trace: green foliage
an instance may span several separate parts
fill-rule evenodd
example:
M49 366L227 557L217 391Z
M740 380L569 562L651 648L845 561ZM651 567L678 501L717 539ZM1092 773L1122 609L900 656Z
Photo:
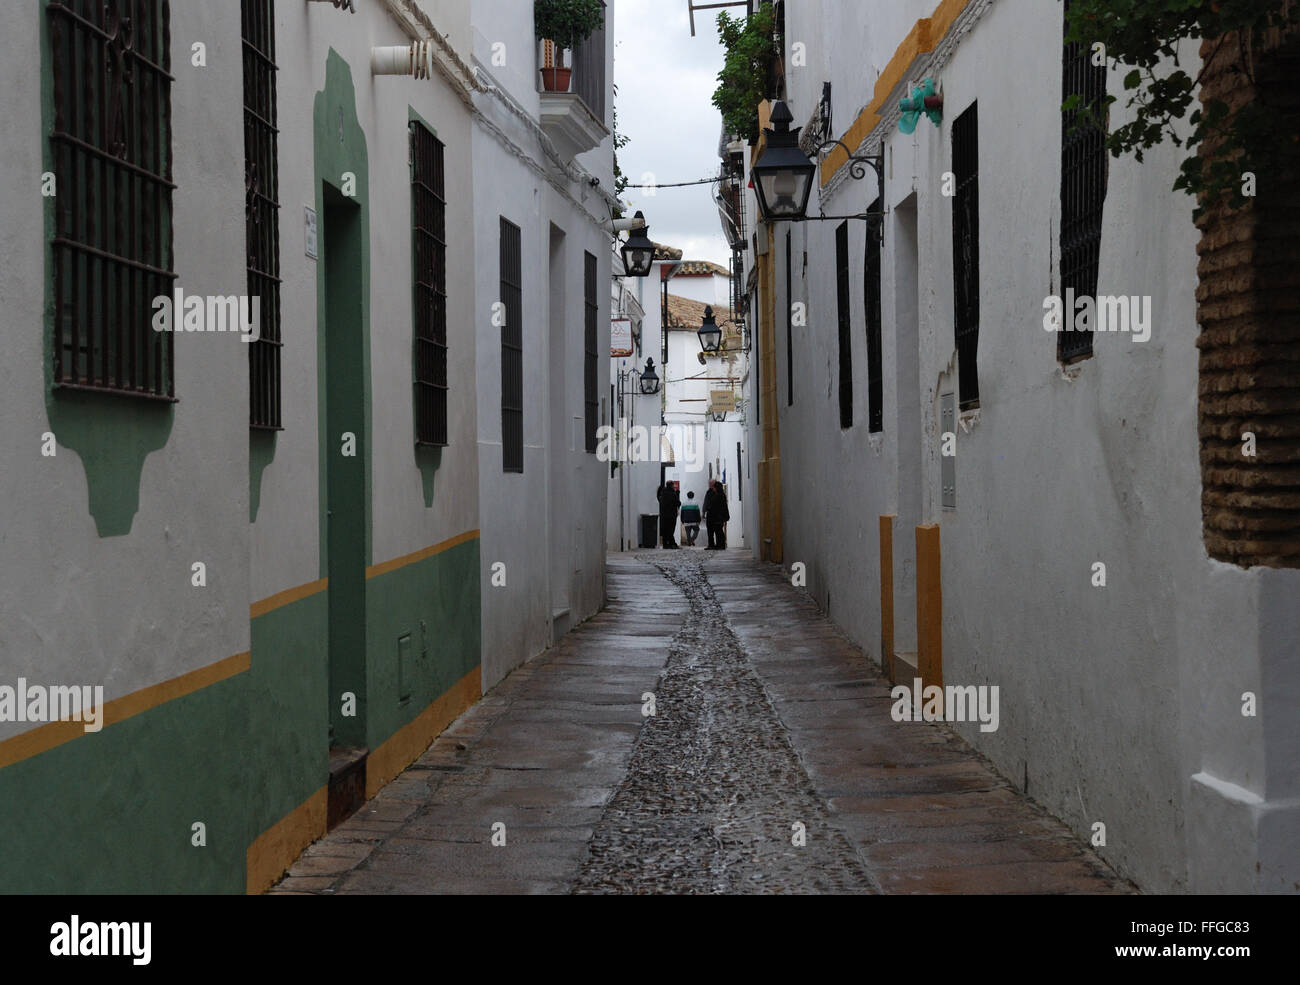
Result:
M1279 133L1274 117L1256 100L1233 113L1219 100L1209 100L1202 106L1195 93L1206 67L1194 77L1179 64L1178 42L1187 38L1215 39L1205 66L1225 56L1223 37L1242 38L1245 56L1234 67L1253 81L1254 66L1248 52L1259 49L1266 30L1276 27L1286 29L1300 25L1300 4L1292 0L1071 0L1067 15L1067 40L1104 45L1107 60L1131 67L1122 83L1135 117L1107 134L1107 145L1114 157L1131 152L1140 163L1146 150L1169 138L1175 146L1186 146L1191 153L1182 163L1174 187L1199 197L1198 216L1211 203L1225 198L1233 208L1243 203L1241 184L1243 171L1277 174L1283 169L1297 135ZM1105 128L1106 113L1117 97L1108 95L1100 105L1085 107L1076 95L1063 104L1064 111L1078 111L1082 121ZM1186 118L1191 134L1180 138L1176 122Z
M630 180L621 169L618 158L618 151L627 145L631 141L627 135L620 132L618 127L617 104L613 110L612 132L614 152L613 163L614 189L614 196L620 203L614 210L614 218L622 218L625 212L621 197L629 184ZM617 84L614 84L614 92L617 101Z
M534 0L535 34L538 40L551 40L565 48L573 49L603 25L604 10L599 0Z
M758 104L768 97L767 87L771 62L780 55L775 39L776 18L772 4L764 1L751 17L731 16L724 12L718 15L717 24L720 41L726 52L724 66L717 76L718 84L711 102L721 113L727 130L753 142L758 138Z

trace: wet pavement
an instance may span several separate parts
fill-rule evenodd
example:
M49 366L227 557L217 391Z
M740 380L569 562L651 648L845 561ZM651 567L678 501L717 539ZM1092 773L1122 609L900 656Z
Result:
M352 817L307 850L272 893L776 893L971 892L1088 893L1133 891L1066 828L1018 793L944 724L893 722L888 688L865 656L774 568L739 554L682 550L610 556L607 608L509 677L447 729L421 758Z

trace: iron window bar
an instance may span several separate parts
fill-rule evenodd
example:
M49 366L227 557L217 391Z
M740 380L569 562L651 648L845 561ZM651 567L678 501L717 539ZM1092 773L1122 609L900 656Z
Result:
M883 431L882 298L881 246L879 238L869 229L865 239L864 262L864 303L867 339L868 379L868 428L870 433ZM880 207L881 200L879 196L872 204L873 210Z
M448 443L448 376L444 145L421 123L412 119L410 126L412 229L414 260L414 379L416 426L416 444L420 446L445 447Z
M958 361L959 404L962 410L979 406L977 362L980 308L979 285L978 123L977 103L973 104L954 120L952 131L952 168L956 181L953 209L954 330Z
M274 17L272 0L241 0L242 43L244 80L245 192L247 273L248 295L259 298L260 336L249 343L250 427L255 429L282 430L281 403L281 363L282 351L279 261L278 143Z
M524 469L523 438L523 353L522 308L521 229L504 217L500 217L500 299L504 309L505 322L501 327L502 365L502 433L503 471L521 473Z
M53 0L46 6L53 80L53 123L49 137L55 173L62 179L64 193L55 199L51 256L54 282L53 383L56 389L81 390L175 402L173 331L153 331L154 297L172 297L173 272L172 144L169 4L164 0Z
M572 90L585 104L592 114L603 126L606 122L606 32L602 12L602 24L585 40L577 45L571 55L572 65ZM606 7L602 1L601 8Z
M595 453L598 448L598 372L599 368L598 337L598 273L597 258L589 252L584 252L584 400L585 450L589 453Z
M839 378L838 390L840 421L841 430L853 425L853 387L848 234L848 220L844 220L836 229L837 321Z
M1063 101L1076 94L1083 97L1084 109L1062 112L1060 270L1060 294L1064 297L1071 288L1076 296L1096 297L1103 211L1108 181L1108 160L1105 148L1105 132L1096 125L1080 125L1087 114L1098 112L1106 93L1107 67L1093 65L1089 46L1081 42L1066 42L1063 47ZM1085 331L1060 331L1057 338L1058 360L1069 363L1092 355L1094 335L1091 326ZM1074 311L1063 313L1071 328Z

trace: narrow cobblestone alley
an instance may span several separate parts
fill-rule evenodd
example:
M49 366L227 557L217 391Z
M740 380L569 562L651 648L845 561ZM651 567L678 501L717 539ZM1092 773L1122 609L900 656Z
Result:
M683 551L609 559L609 606L509 678L453 724L416 763L348 820L308 849L272 893L620 893L1125 892L1131 889L1062 825L1015 791L945 725L892 721L888 685L816 608L773 570L740 556Z

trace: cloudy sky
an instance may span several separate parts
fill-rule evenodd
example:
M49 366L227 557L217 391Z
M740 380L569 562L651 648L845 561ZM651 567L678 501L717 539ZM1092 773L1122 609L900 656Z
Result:
M619 154L620 166L633 184L677 182L715 176L720 162L717 153L722 118L710 101L723 58L716 31L717 10L696 12L696 37L690 35L687 0L617 0L614 20L616 101L620 131L631 141ZM655 194L629 187L623 197L645 213L652 240L683 250L685 260L711 260L727 266L731 254L722 235L710 184L691 187L658 189ZM744 13L742 6L729 13Z

